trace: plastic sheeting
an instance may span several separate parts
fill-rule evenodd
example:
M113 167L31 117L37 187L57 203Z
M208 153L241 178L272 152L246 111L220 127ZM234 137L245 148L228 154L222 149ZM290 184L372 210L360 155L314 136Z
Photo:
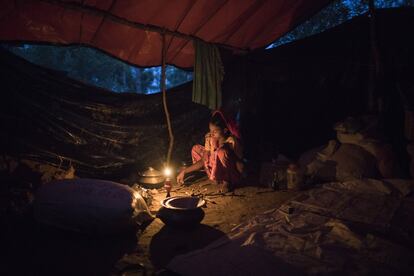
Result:
M0 107L0 125L2 129L0 136L0 152L19 158L38 161L67 169L72 164L76 171L76 175L84 177L121 179L148 166L160 167L164 161L167 152L168 134L162 104L161 94L148 95L130 94L116 94L69 79L56 72L33 65L5 51L0 51L0 80L2 84ZM210 115L209 109L191 102L191 83L167 92L167 96L172 119L173 129L176 135L173 159L177 163L188 157L193 144L201 143Z
M64 44L86 44L97 48L125 61L142 66L153 66L161 64L161 38L159 33L146 29L134 28L134 24L158 28L199 38L207 42L221 44L244 49L255 49L265 46L284 34L328 4L331 0L316 0L310 1L252 0L211 0L137 1L133 0L69 1L41 1L37 0L25 1L6 0L0 2L0 40L9 41L23 41L46 42ZM192 67L194 58L193 42L185 37L173 37L167 34L166 39L168 45L166 62L182 67Z

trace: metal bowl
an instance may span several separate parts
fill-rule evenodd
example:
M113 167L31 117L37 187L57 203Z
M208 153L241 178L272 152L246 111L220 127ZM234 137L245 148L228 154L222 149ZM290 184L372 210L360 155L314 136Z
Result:
M148 189L157 189L163 187L165 179L164 175L159 171L158 171L151 167L150 166L147 170L138 174L139 176L137 181L140 185L141 186Z

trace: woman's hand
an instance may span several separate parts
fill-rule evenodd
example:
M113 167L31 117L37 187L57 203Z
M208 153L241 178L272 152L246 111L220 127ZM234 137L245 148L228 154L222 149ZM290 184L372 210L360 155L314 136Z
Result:
M205 162L208 162L209 160L210 155L210 151L204 150L202 159L204 163Z
M206 151L210 151L211 149L211 134L209 133L208 132L205 136L205 149Z
M179 174L178 173L176 180L178 182L176 183L180 185L184 184L185 169L181 170Z

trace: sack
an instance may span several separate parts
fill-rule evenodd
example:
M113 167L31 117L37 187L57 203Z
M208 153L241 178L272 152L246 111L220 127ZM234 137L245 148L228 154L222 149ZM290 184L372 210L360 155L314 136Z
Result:
M371 154L376 158L377 162L377 167L380 173L383 178L392 178L401 177L399 171L399 167L397 163L396 158L391 146L389 145L373 139L369 139L365 138L359 133L353 134L342 134L338 133L337 136L339 141L343 144L351 144L356 145L361 147Z
M69 180L61 180L43 185L37 192L34 203L34 216L36 220L42 223L73 231L91 234L97 233L104 234L122 231L134 226L150 221L152 217L144 200L138 192L125 185L109 181L93 179L71 179Z
M307 165L306 173L321 181L345 181L364 178L377 178L379 175L377 167L377 160L373 155L360 146L349 144L340 144L338 148L328 154L327 154L325 149L320 152L314 161Z
M374 156L367 151L363 148L359 146L350 144L342 144L338 149L332 156L330 160L336 163L336 179L340 181L344 181L356 179L367 178L375 178L380 177L377 168L377 161Z

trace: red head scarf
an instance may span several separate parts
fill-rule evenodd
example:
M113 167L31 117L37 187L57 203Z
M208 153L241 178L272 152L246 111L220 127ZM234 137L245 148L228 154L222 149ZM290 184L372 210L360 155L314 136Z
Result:
M224 122L227 128L233 136L234 136L239 139L241 138L241 137L238 125L237 125L236 121L229 116L225 116L224 112L220 110L215 110L214 112L213 110L212 116L216 115L216 114L220 115Z

